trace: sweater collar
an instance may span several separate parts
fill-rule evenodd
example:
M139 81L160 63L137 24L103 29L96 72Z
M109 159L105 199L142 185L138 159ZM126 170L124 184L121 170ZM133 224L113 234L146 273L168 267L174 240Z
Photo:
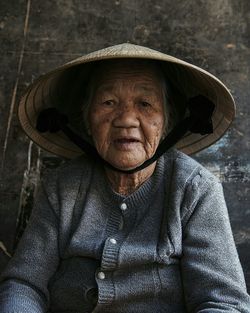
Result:
M158 160L153 174L136 190L131 194L127 196L122 195L114 191L111 187L111 185L106 176L104 169L102 167L101 172L100 179L98 179L99 184L98 189L100 191L103 202L109 205L114 204L118 206L122 203L126 203L127 206L134 209L138 208L147 207L152 200L155 193L162 181L164 177L164 172L165 168L164 163L164 158L162 155Z

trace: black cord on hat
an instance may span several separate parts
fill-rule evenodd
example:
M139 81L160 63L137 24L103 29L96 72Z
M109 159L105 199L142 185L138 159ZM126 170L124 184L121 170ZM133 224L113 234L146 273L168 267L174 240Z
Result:
M189 116L179 122L160 144L157 149L153 157L146 161L141 165L133 169L127 170L122 170L115 167L103 159L92 145L77 134L73 132L71 128L68 125L68 120L67 116L61 113L55 108L49 108L41 111L37 119L37 123L36 127L39 132L48 132L54 133L60 131L60 130L75 144L89 156L97 162L101 162L105 166L117 171L124 173L131 174L141 170L153 163L164 153L173 146L184 136L187 131L194 133L198 133L202 135L213 133L212 115L215 107L214 103L204 96L200 95L189 99L187 106L189 112Z

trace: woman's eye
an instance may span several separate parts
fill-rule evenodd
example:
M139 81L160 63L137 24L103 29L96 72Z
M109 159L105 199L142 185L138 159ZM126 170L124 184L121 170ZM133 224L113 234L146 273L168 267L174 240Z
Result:
M103 102L104 105L109 106L113 105L114 103L114 101L112 100L107 100Z
M148 102L146 101L141 101L140 104L144 107L148 107L152 105Z

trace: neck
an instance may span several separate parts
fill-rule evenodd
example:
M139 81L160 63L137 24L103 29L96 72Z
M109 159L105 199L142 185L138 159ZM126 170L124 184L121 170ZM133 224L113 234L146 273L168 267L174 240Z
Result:
M142 170L134 173L132 174L121 173L107 168L105 168L106 174L110 183L111 183L112 189L116 192L123 195L128 195L132 193L142 185L153 173L155 169L156 163L157 162L155 162L150 165Z

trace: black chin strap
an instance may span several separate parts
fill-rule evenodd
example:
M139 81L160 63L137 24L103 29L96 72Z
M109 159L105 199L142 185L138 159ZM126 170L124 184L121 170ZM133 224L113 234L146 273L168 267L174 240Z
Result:
M190 115L178 123L159 145L153 157L146 161L141 165L133 169L127 170L122 170L115 167L100 157L96 149L89 143L71 130L71 129L68 125L68 120L67 116L61 113L55 108L49 108L41 111L38 117L36 127L39 132L48 132L54 133L60 131L60 130L75 144L89 156L96 161L113 170L128 174L131 174L141 170L153 163L164 153L173 146L184 136L187 131L203 135L213 133L212 116L215 106L209 99L201 95L199 95L188 100L187 107Z

